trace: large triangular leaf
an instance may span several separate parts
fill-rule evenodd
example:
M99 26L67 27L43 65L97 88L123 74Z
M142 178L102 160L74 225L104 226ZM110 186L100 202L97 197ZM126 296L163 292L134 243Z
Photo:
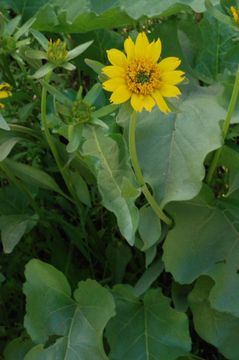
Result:
M221 146L221 132L219 122L226 116L226 110L217 103L217 96L222 90L217 88L205 89L197 88L185 95L180 105L180 111L166 115L162 114L156 107L152 113L143 112L138 116L138 121L136 134L136 138L138 155L145 179L153 188L156 199L164 206L170 201L191 199L199 193L205 173L204 164L204 160L207 154L217 148ZM121 110L118 117L118 122L127 128L129 120L129 112Z
M41 360L58 358L68 360L108 360L103 347L102 337L104 328L108 321L114 314L114 302L110 293L95 281L89 280L80 282L74 293L74 299L71 298L71 289L64 275L52 266L35 259L29 262L26 267L26 282L23 289L27 299L27 313L25 319L25 325L27 330L33 341L40 344L33 349L25 358L29 360ZM48 347L43 348L43 344L49 339L55 336L58 340Z
M111 348L110 359L115 360L131 360L135 359L146 360L160 359L167 360L176 360L178 356L183 355L190 351L190 341L187 317L183 314L171 308L169 304L170 300L161 294L161 290L157 289L147 291L142 298L137 298L132 288L128 286L119 285L114 288L113 294L115 295L117 315L110 322L107 328L107 337Z

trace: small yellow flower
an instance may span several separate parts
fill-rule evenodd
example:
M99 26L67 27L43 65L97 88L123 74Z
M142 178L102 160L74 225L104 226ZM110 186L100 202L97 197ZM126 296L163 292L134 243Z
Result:
M235 23L238 25L239 25L239 9L237 9L233 6L231 6L230 9L231 13Z
M9 97L13 94L11 92L11 88L10 84L6 83L2 83L4 84L0 84L0 99L4 99ZM0 103L0 109L3 109L4 108L4 104L2 103Z
M176 97L181 94L180 90L175 86L184 80L184 72L175 69L180 65L181 61L175 57L169 57L158 62L161 54L162 45L160 39L149 43L147 35L143 32L138 35L135 44L129 36L124 43L124 48L126 55L122 52L116 49L107 50L108 59L112 65L103 68L102 72L110 78L103 83L103 88L107 91L113 92L109 100L114 104L120 104L130 100L132 106L135 111L140 112L144 109L150 112L156 103L162 112L171 112L164 98L171 97Z

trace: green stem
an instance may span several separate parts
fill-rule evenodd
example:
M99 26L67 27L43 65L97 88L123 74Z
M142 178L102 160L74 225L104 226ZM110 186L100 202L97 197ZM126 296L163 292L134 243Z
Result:
M140 166L137 155L136 140L136 132L137 116L136 112L133 112L130 119L129 132L129 150L132 164L136 177L137 181L138 181L142 188L142 191L146 199L151 207L159 218L167 224L172 226L172 220L169 218L167 216L159 206L155 199L149 190L147 185L145 182Z
M9 180L11 182L21 191L26 194L29 199L30 203L31 206L36 213L40 216L41 211L40 210L32 195L26 186L14 176L8 167L4 162L0 162L0 167L5 174Z
M64 167L62 166L60 158L53 139L48 128L47 121L46 110L47 90L43 83L42 87L41 104L41 117L47 142L49 146L55 160L58 168L71 195L75 195L74 194L73 190L68 180L68 176L65 173ZM45 77L45 82L48 83L51 75L51 73L50 73ZM67 197L71 202L75 203L75 201L68 197Z
M228 133L232 116L235 109L239 93L239 66L238 68L234 84L233 90L230 101L226 118L223 124L222 131L223 140L225 141L226 138ZM220 158L222 150L222 147L215 152L207 174L206 181L209 185L212 183L212 180Z

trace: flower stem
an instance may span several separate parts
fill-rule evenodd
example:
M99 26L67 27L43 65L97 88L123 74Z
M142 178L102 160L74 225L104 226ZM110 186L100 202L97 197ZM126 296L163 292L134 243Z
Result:
M172 220L169 218L167 216L159 206L155 199L149 190L147 185L145 182L140 166L137 155L136 142L136 133L137 115L135 111L134 111L131 116L130 120L129 131L129 150L132 164L135 174L137 180L142 188L142 191L146 199L151 207L159 218L167 224L172 226Z
M239 93L239 66L238 68L233 89L230 101L226 118L223 124L222 131L223 140L225 141L226 138L228 133L231 120L237 101ZM215 152L207 174L206 181L209 185L212 183L213 177L218 164L218 162L220 158L222 150L222 147Z

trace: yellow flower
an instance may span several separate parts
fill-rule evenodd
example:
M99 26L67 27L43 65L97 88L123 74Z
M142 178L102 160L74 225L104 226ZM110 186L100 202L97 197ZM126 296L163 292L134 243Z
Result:
M107 91L113 92L109 100L114 104L120 104L130 100L132 106L135 111L140 112L144 109L150 112L156 103L162 112L169 112L170 110L164 98L171 97L176 97L181 94L180 90L175 86L184 80L184 72L175 69L180 65L181 61L175 57L169 57L158 62L161 54L162 45L160 39L149 43L147 35L143 32L138 35L135 44L129 36L124 43L124 48L126 55L122 52L116 49L107 50L108 59L112 65L103 68L102 72L110 78L103 83L103 88Z
M239 10L237 9L233 6L231 6L230 9L231 13L235 23L239 25Z
M11 87L10 84L6 83L2 83L4 84L0 84L0 99L4 99L7 98L12 95L11 91ZM0 109L3 109L4 108L4 104L0 103Z

